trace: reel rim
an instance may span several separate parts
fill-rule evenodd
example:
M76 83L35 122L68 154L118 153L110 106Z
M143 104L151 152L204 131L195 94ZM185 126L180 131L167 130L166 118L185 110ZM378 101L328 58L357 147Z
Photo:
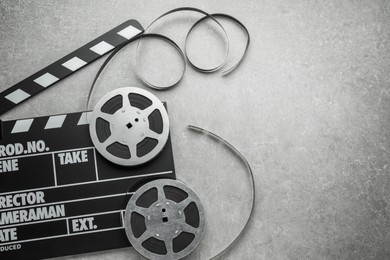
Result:
M128 202L125 211L124 224L126 235L131 244L137 252L148 259L155 260L171 260L182 259L196 249L203 237L205 230L205 215L203 206L200 199L195 192L180 181L169 179L157 179L149 182L140 187L132 196ZM164 237L163 226L152 227L148 232L149 227L146 223L146 230L137 239L134 234L131 222L131 216L134 211L145 218L145 223L153 220L153 214L161 213L160 208L157 204L163 204L168 201L175 207L184 202L185 206L180 205L184 219L184 224L192 228L194 239L183 249L175 253L171 243L167 249L166 240L171 240L171 242L183 232L188 232L187 228L178 232L178 230L165 233L168 237ZM166 198L163 190L165 186L173 186L183 190L189 196L181 202L175 204L175 202ZM167 254L161 254L153 253L141 245L150 238L155 238L159 240L163 240L167 250ZM184 210L193 202L197 206L199 222L198 229L185 222ZM157 188L158 192L158 200L147 208L135 205L140 197L153 188ZM162 212L166 212L170 210L165 211L165 205L163 205ZM163 193L165 200L160 198ZM143 214L139 214L140 208L143 213ZM144 214L148 214L149 210L149 216L145 216ZM177 227L182 227L181 225L175 225ZM154 233L157 229L159 233ZM176 235L172 237L172 232ZM146 238L141 238L145 235Z
M89 119L89 124L90 136L95 148L101 155L111 162L123 166L137 166L148 162L157 156L164 148L168 140L169 134L169 118L165 107L161 101L153 94L143 89L135 87L122 87L109 92L99 99L92 112ZM132 93L137 94L147 98L153 103L144 109L139 109L131 105L128 95ZM102 142L99 141L98 134L96 129L97 121L99 118L107 122L110 128L110 136ZM102 111L103 106L109 102L110 100L119 95L122 97L122 105L115 113L111 115ZM115 143L119 143L124 146L127 146L130 154L130 158L123 158L116 156L106 149ZM149 117L156 109L160 112L162 123L162 131L160 134L150 129L150 122ZM147 138L153 139L157 141L157 145L144 155L140 156L136 155L138 150L137 145ZM128 133L124 127L125 125L129 130L133 125L126 121L131 121L135 126L138 125L135 129Z

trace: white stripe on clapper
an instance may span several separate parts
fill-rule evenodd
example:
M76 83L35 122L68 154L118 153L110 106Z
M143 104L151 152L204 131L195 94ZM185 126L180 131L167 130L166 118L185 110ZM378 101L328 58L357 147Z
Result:
M49 129L58 128L62 127L64 121L66 117L66 115L55 115L57 116L53 116L49 117L49 118L44 129Z
M20 89L18 89L14 91L6 96L4 97L7 99L16 104L17 104L31 96L31 95Z
M89 118L92 112L90 111L88 112L84 112L82 113L78 122L77 125L84 125L89 123Z
M104 41L103 41L99 43L90 48L90 50L100 55L102 55L106 53L114 48L115 47L111 45Z
M11 132L12 133L17 133L28 132L34 119L24 119L22 120L17 120Z
M87 64L87 62L86 62L81 59L77 57L73 57L73 58L62 64L62 66L63 66L67 68L72 71L75 71L80 68Z
M123 29L116 34L118 34L123 37L127 39L129 39L137 35L142 32L140 30L132 26L129 26L124 29Z
M45 88L51 85L60 79L58 78L53 75L49 73L46 73L44 74L33 81Z

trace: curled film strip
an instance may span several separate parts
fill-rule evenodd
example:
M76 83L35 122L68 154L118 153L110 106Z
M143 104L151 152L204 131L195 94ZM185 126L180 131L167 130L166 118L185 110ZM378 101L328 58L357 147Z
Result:
M211 17L216 18L220 18L229 20L240 26L245 33L247 37L247 39L245 47L242 55L236 64L222 72L222 76L226 76L230 74L232 72L241 64L245 57L250 44L250 35L248 30L242 22L241 22L236 18L230 15L221 13L212 13L214 14L210 14L210 18ZM209 16L205 16L204 17L200 19L195 23L194 23L189 32L187 36L187 39L191 31L202 23L208 20ZM224 62L221 66L221 68L224 64Z
M225 63L229 55L229 41L227 33L223 26L210 14L200 9L191 7L183 7L179 8L173 9L161 15L154 20L149 25L145 30L145 33L154 24L163 18L171 14L181 12L187 11L199 13L204 15L205 17L194 23L194 25L188 31L185 39L184 50L185 55L189 63L197 70L204 73L209 73L214 72L220 69ZM218 25L218 26L222 31L225 42L227 46L226 47L225 55L222 61L217 66L209 68L203 68L199 66L195 65L195 64L190 58L187 52L188 46L189 37L195 28L199 21L206 18L211 20ZM137 46L136 59L138 75L145 81L144 77L142 77L142 73L140 72L139 59L140 57L139 52L140 40ZM150 87L159 89L159 86L152 86Z
M106 59L101 66L95 76L89 89L89 91L86 104L86 110L89 110L89 106L92 93L99 78L104 69L120 50L129 44L140 39L149 38L154 38L159 39L165 41L175 48L178 52L183 62L183 70L179 79L171 85L166 88L169 88L173 86L174 86L180 82L184 76L186 68L185 58L184 54L180 48L174 41L167 37L159 34L141 34L132 38L118 46ZM153 88L159 89L159 88L160 87L155 87ZM164 89L165 88L160 88L160 89ZM148 84L147 81L146 84Z
M219 136L209 131L202 128L196 126L190 125L189 128L192 131L200 133L210 137L220 142L224 145L238 157L244 164L248 173L250 179L251 185L251 206L249 214L246 220L244 225L241 230L235 238L221 251L209 259L214 260L219 259L229 252L245 233L249 227L253 217L256 200L256 188L253 171L249 163L242 153L238 150L230 143Z
M188 61L192 67L201 72L206 73L211 73L219 70L225 65L227 60L229 56L230 45L228 35L226 30L218 20L220 18L224 19L229 20L241 27L245 33L247 37L245 48L241 57L238 62L228 69L223 72L222 75L225 76L231 73L240 65L242 61L245 57L250 43L250 35L248 30L243 23L236 18L230 15L221 13L210 14L200 9L192 7L182 7L180 8L173 9L161 15L154 20L146 27L145 32L149 29L161 19L171 14L179 12L188 11L203 14L204 16L194 23L186 34L184 46L184 53ZM195 28L207 20L211 20L218 25L218 26L222 31L226 46L225 56L219 64L214 67L208 68L203 68L200 66L195 64L190 57L187 51L190 34L194 32ZM140 42L139 40L137 47L136 59L138 75L142 78L142 74L139 68L139 48ZM153 88L162 89L157 86L150 86Z
M175 86L183 79L186 69L186 59L193 68L203 73L210 73L220 70L225 64L229 55L229 42L227 32L221 24L216 18L220 18L229 20L240 26L247 35L247 39L244 51L239 61L230 68L224 71L221 75L226 76L233 72L241 63L245 57L249 47L250 41L250 35L248 30L242 22L230 15L220 13L210 14L200 9L191 7L182 7L180 8L173 9L161 15L151 22L145 30L145 32L154 24L164 17L170 14L179 12L188 11L199 13L205 15L203 17L193 24L186 35L184 52L177 43L164 35L152 33L145 33L128 40L117 47L106 59L95 76L90 89L87 100L87 111L88 109L92 92L102 72L112 59L116 56L119 51L129 44L138 40L149 38L157 38L163 40L172 45L179 54L183 63L183 68L178 79L172 83L165 86L154 84L147 80L145 76L141 73L140 62L139 48L141 41L138 41L136 49L136 70L138 76L144 84L154 89L161 90L165 90ZM191 33L202 23L208 20L210 19L218 25L222 29L227 46L225 56L222 62L213 68L203 68L197 65L192 61L187 52L187 47Z
M204 209L200 200L196 193L189 188L180 181L168 179L159 179L155 180L149 180L137 189L127 203L125 214L124 224L127 237L137 252L148 259L158 260L161 259L169 259L174 260L183 258L192 252L200 242L205 230L205 218ZM209 259L219 259L229 252L244 234L248 228L253 216L254 210L256 189L252 170L247 160L235 147L225 140L217 135L211 132L196 126L189 126L190 130L206 135L220 142L224 145L245 164L251 183L251 209L243 227L236 237L220 252Z
M171 180L155 180L147 183L136 191L132 198L128 202L126 210L126 234L136 250L146 257L152 259L179 259L189 254L195 249L202 237L204 230L204 221L203 207L199 199L193 191L179 181ZM169 134L169 120L164 106L156 97L147 91L135 88L125 88L112 91L99 100L93 111L90 120L90 135L97 150L108 160L118 165L133 166L148 162L158 155L164 147ZM233 72L239 65L247 52L250 41L249 32L243 24L233 17L225 14L209 14L199 9L184 7L171 10L154 20L151 25L163 17L174 12L191 11L202 13L204 17L195 22L187 34L186 38L185 47L187 46L189 36L196 26L209 19L213 20L223 31L226 39L227 49L225 58L219 65L213 68L201 68L192 62L185 49L184 51L173 41L167 37L157 34L143 34L143 27L136 20L129 20L103 35L10 88L0 93L0 115L6 112L31 97L51 86L107 53L114 50L100 68L92 83L88 96L87 109L92 91L101 73L108 63L123 47L136 40L147 38L158 38L168 42L178 51L183 61L183 68L181 76L174 84L167 86L159 86L151 84L140 73L137 56L136 60L138 74L145 84L156 89L167 89L179 83L185 74L186 60L196 69L201 72L207 73L216 71L223 67L229 54L229 44L227 34L225 30L215 18L222 18L230 20L241 26L247 35L247 43L243 54L237 64L225 71L223 76ZM201 128L191 127L191 129L206 133L226 144L234 153L246 162L251 177L253 194L251 212L243 229L230 245L212 259L219 258L232 247L245 231L253 214L255 188L251 169L244 157L232 146L221 138ZM143 222L141 218L145 218L145 230L141 233L140 228ZM157 190L157 197L151 194L150 190ZM150 206L140 210L140 205L146 205ZM162 202L166 202L164 208L160 208ZM146 224L149 216L151 221Z
M18 83L0 93L0 115L1 115L46 89L50 87L109 52L113 51L111 55L107 58L97 74L91 88L91 92L101 72L118 51L128 44L134 41L135 35L138 39L145 38L158 38L166 41L176 48L183 60L183 69L178 80L167 86L159 86L151 83L141 74L139 66L139 56L137 47L136 64L136 68L139 76L144 83L150 87L157 89L167 89L178 84L184 76L186 68L186 59L196 69L201 72L213 72L223 67L228 56L229 44L226 32L222 26L215 18L221 18L230 20L239 25L245 32L247 36L247 43L243 54L239 61L229 69L223 72L223 76L230 74L238 67L244 58L248 49L250 41L250 36L248 30L238 19L226 14L210 14L200 9L188 7L182 7L166 12L151 23L148 28L162 18L172 13L184 11L191 11L203 14L205 16L198 20L191 28L187 34L185 46L187 46L189 36L196 26L206 20L211 19L223 30L225 36L227 47L226 55L223 62L214 68L202 68L196 65L192 62L185 49L184 53L176 43L167 37L157 34L142 34L144 30L142 26L135 20L129 20L111 30L95 39L73 52ZM90 93L87 98L90 99ZM141 34L142 37L136 36Z

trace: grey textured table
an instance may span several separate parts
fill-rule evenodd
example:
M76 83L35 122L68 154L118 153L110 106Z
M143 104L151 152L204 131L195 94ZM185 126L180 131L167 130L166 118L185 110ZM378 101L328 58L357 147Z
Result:
M245 155L253 167L258 189L255 216L249 231L227 257L231 259L390 259L390 111L390 1L225 1L102 1L0 1L0 65L0 91L7 88L113 27L130 18L135 18L145 26L163 12L176 7L188 5L201 8L209 12L222 12L236 16L247 26L252 36L252 43L246 59L240 68L228 77L221 77L220 73L204 75L189 68L182 83L177 87L165 92L151 91L161 99L168 102L177 176L196 191L205 204L207 223L206 234L201 244L188 259L205 259L223 248L239 231L249 211L249 180L243 167L236 158L218 143L186 130L187 124L195 124L215 132L231 142ZM98 61L41 94L2 116L3 120L79 111L84 109L89 86L93 77L102 61ZM143 86L134 74L134 47L128 47L104 73L93 95L93 102L112 89L125 86ZM69 257L64 259L142 259L132 248ZM159 24L171 36L180 38L193 20L180 16L174 16ZM233 58L239 56L245 37L231 23L224 22L232 36L231 43ZM208 42L197 39L200 58L218 58L218 50L208 54ZM156 71L170 75L159 58ZM188 14L192 19L200 16Z

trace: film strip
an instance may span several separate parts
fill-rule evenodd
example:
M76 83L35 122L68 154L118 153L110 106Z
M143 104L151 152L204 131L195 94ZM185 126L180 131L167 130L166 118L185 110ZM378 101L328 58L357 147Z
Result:
M0 122L0 222L0 256L18 259L50 257L123 247L129 245L129 241L140 254L149 259L180 259L191 253L201 241L205 227L204 207L195 192L181 182L174 179L175 175L172 151L169 135L169 120L165 105L152 94L142 89L129 87L114 90L100 99L92 112L85 112ZM90 89L87 106L96 81L104 68L120 49L130 43L143 38L157 37L170 43L178 50L184 61L184 68L178 81L166 87L151 85L141 74L141 78L150 88L167 89L180 81L185 71L185 58L196 69L205 73L214 72L223 66L228 56L229 46L224 61L215 68L204 69L196 66L174 41L164 36L156 34L142 34L143 28L136 20L129 20L77 50L0 94L0 114L4 113L109 52L113 51L100 68ZM171 10L157 18L152 23L171 13L182 11L194 11L205 15L192 26L187 35L198 25L207 19L211 19L221 27L227 39L227 33L216 18L228 19L241 26L248 36L244 53L236 65L225 71L223 75L231 73L241 62L248 48L250 40L249 32L241 22L231 16L223 14L210 14L195 8L184 7ZM219 258L228 251L242 235L251 219L255 200L255 188L252 171L246 159L230 144L214 134L203 129L191 126L190 129L205 133L222 142L245 162L252 181L252 209L242 232L223 250L211 259Z
M19 104L34 96L82 68L96 60L117 47L135 36L143 32L143 28L137 20L128 20L120 25L69 54L41 70L31 76L0 93L0 115L10 110Z

